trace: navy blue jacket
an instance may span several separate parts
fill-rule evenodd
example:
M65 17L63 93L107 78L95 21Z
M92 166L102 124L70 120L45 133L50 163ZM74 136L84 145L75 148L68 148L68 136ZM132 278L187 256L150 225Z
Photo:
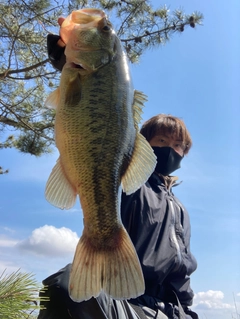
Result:
M165 186L164 179L154 173L144 185L137 191L133 194L128 196L123 193L122 200L122 221L129 234L136 249L143 271L146 286L145 295L159 299L166 302L175 302L173 291L175 292L180 301L183 306L191 306L193 298L193 292L190 286L190 275L197 267L196 261L190 250L190 225L189 216L186 210L172 192L170 187ZM144 301L141 296L139 300ZM147 303L152 302L148 299Z

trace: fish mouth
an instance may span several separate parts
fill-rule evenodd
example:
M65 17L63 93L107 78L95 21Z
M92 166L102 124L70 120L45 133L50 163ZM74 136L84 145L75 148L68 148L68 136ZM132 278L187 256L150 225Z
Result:
M73 62L71 64L72 69L73 68L84 69L82 70L86 69L80 64L77 64Z
M82 64L78 64L73 62L70 62L66 63L67 68L72 69L87 70Z

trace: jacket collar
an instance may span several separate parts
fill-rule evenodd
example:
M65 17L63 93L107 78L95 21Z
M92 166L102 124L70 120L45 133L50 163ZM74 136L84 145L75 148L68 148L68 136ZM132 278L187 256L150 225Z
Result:
M175 186L179 185L179 183L176 183L178 179L178 177L176 176L163 176L162 174L158 173L155 171L151 176L150 178L158 185L159 185L163 184L167 189L171 189L174 185Z

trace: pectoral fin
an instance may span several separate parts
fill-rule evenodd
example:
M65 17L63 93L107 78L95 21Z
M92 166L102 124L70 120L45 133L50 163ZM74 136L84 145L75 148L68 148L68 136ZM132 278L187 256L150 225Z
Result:
M59 104L60 100L60 88L57 88L56 90L51 93L50 94L47 98L46 103L45 101L45 106L48 106L46 107L56 109Z
M81 100L81 94L82 96L81 87L81 81L80 77L78 73L74 74L70 79L69 77L69 83L66 85L65 100L64 102L67 107L73 107L78 106Z
M48 201L53 205L62 209L70 209L75 203L77 194L76 192L66 177L63 171L63 169L61 165L60 159L59 158L51 173L47 182L45 193L45 196Z
M155 168L156 164L156 157L154 153L152 148L145 138L139 133L137 134L134 151L128 168L126 172L122 178L122 184L123 190L127 195L133 193L145 183L153 172Z

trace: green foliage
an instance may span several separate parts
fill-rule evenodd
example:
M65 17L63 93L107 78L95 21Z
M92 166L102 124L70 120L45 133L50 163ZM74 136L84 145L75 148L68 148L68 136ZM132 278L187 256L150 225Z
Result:
M14 147L23 152L29 153L37 156L50 151L53 142L54 112L45 108L44 103L46 96L59 83L59 74L52 67L47 56L46 41L47 34L51 32L58 34L57 18L61 15L66 16L72 11L84 7L97 7L106 11L114 25L131 62L136 62L146 50L166 43L175 32L183 32L186 27L194 27L202 22L202 15L196 12L188 15L181 10L176 10L171 13L168 7L154 8L148 0L120 0L116 1L110 0L69 0L54 1L42 0L2 0L0 4L0 127L1 136L11 133L11 141L7 138L5 142L0 142L0 148L7 147Z
M23 273L17 271L9 275L5 275L4 272L0 277L0 318L9 319L32 319L37 317L35 311L41 307L38 304L40 301L38 294L40 287L31 274ZM40 299L43 300L43 298Z

